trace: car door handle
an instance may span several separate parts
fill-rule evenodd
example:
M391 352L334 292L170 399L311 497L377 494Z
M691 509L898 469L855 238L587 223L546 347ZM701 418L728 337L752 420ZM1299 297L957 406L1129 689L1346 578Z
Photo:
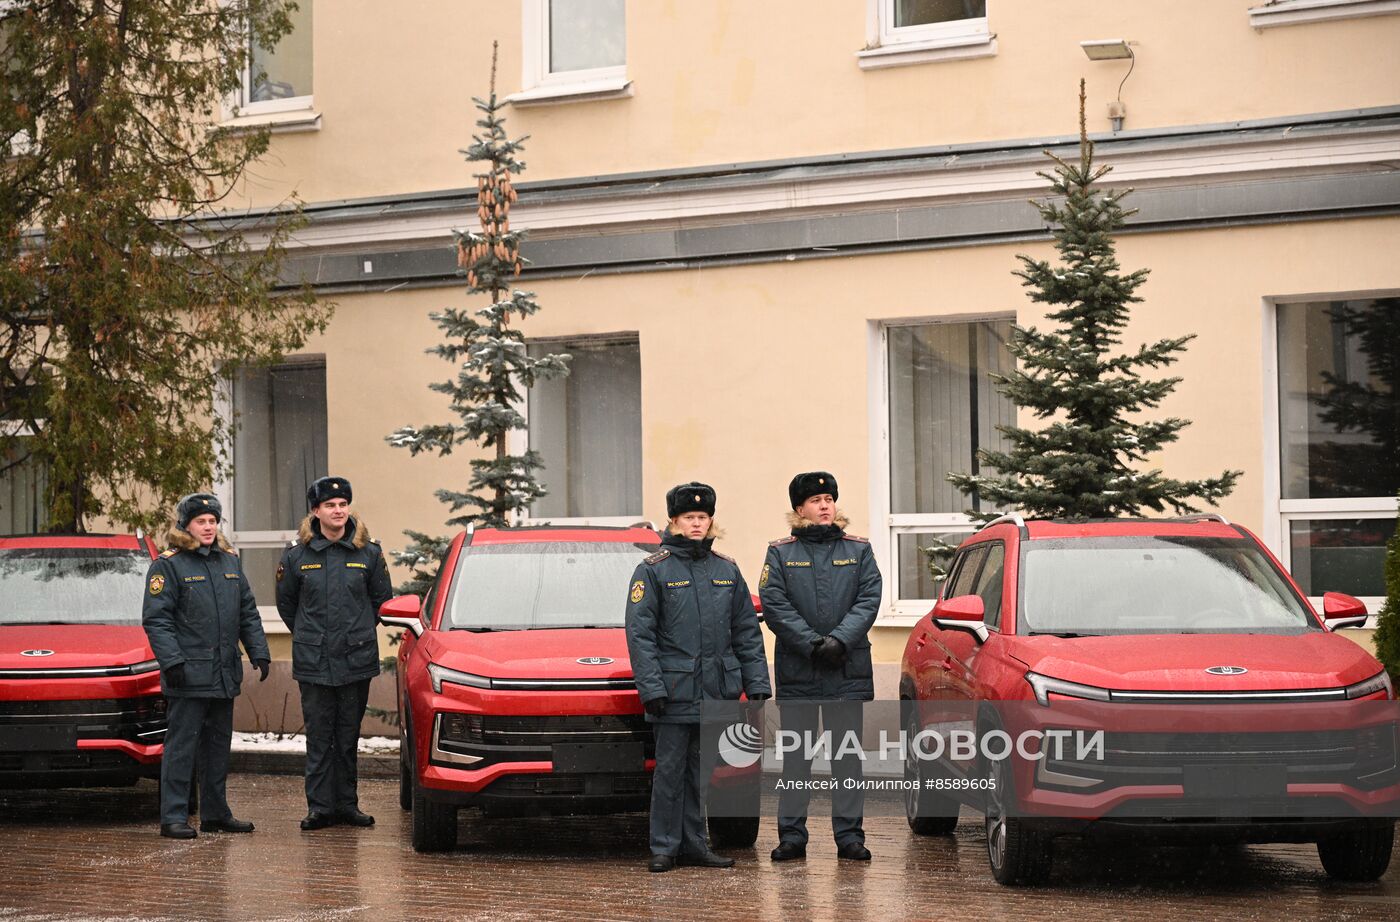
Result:
M929 641L930 637L927 633L924 633L915 638L915 649L922 649Z
M951 671L953 668L953 658L950 656L946 656L942 663L942 668Z

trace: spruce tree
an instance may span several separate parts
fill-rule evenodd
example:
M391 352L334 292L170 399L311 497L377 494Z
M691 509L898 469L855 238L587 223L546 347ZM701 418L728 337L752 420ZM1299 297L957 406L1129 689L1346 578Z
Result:
M1374 640L1377 656L1385 667L1393 682L1400 686L1400 522L1397 522L1396 532L1387 543L1387 549L1384 566L1384 577L1386 598L1378 617Z
M1176 480L1146 466L1150 455L1176 439L1189 422L1176 417L1154 420L1145 417L1180 383L1180 377L1148 378L1142 372L1171 365L1195 334L1167 339L1126 352L1117 352L1132 304L1142 302L1136 292L1149 275L1145 268L1124 274L1116 257L1113 235L1131 214L1120 202L1132 190L1103 189L1098 183L1112 168L1095 164L1084 121L1084 85L1080 84L1080 156L1075 163L1045 152L1056 163L1053 173L1037 173L1049 182L1055 198L1033 202L1052 231L1060 265L1019 255L1022 268L1017 272L1033 301L1056 306L1047 316L1058 326L1045 333L1033 327L1016 327L1010 349L1018 364L1015 372L994 377L1001 393L1036 419L1049 421L1043 428L1000 427L1010 443L1007 451L980 449L978 456L985 474L951 473L948 479L968 494L979 494L983 506L1014 508L1038 517L1103 518L1169 510L1181 515L1197 511L1196 499L1213 504L1231 491L1241 471L1228 471L1207 480Z
M484 171L476 174L479 232L461 232L456 235L458 274L465 277L469 294L489 296L490 304L478 310L453 307L430 314L445 338L427 352L459 365L456 378L429 386L436 392L448 395L457 422L402 427L387 438L392 445L409 449L412 456L426 451L445 457L466 443L486 449L486 456L470 460L472 475L465 490L442 488L434 494L451 509L447 525L506 527L548 491L535 475L544 466L537 451L508 454L507 437L512 430L526 430L526 421L516 408L523 392L540 380L568 374L567 354L530 357L521 330L511 326L512 318L526 318L539 310L532 293L511 288L526 262L519 252L526 232L510 228L510 208L518 200L512 177L522 173L526 164L518 158L525 138L509 140L495 90L496 56L494 45L489 97L472 99L481 116L472 145L462 152L469 162L484 163ZM426 592L449 540L419 532L406 532L413 543L395 559L412 569L412 577L400 590L404 592Z

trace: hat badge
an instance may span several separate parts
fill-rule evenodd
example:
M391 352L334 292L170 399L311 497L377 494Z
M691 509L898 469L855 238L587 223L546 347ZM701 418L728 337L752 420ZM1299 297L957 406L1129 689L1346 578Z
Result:
M339 485L337 482L333 482L331 486L333 490L334 489L339 489Z
M701 498L699 494L695 494L694 499L697 503L701 501Z
M824 485L825 483L825 479L823 478L819 478L819 484Z
M206 497L205 499L201 499L204 505L209 505L209 501Z

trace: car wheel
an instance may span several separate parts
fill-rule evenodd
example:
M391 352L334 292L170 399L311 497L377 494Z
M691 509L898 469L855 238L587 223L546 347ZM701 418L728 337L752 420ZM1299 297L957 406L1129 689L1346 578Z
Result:
M707 823L712 844L717 847L743 848L752 846L756 841L760 824L761 776L756 769L753 773L710 788L708 802L710 814Z
M400 710L399 790L399 803L402 810L407 811L412 810L413 792L413 768L410 757L410 753L412 749L412 735L409 728L408 708L401 705Z
M931 777L926 761L917 757L913 741L920 728L913 702L908 702L909 712L905 723L904 800L907 820L912 832L922 836L949 835L957 827L959 802L929 788Z
M1321 862L1328 875L1335 879L1349 881L1375 881L1387 870L1391 858L1395 833L1395 820L1359 821L1346 832L1331 836L1318 842L1317 847Z
M423 788L414 782L412 801L412 846L416 852L432 852L447 851L455 848L457 841L457 809L454 805L435 802L427 797Z
M1049 840L1036 828L1034 822L1013 814L1015 801L1014 780L1006 759L986 761L984 777L988 780L985 823L988 859L993 876L998 883L1009 886L1038 883L1048 876L1052 863Z
M714 816L708 818L708 828L712 847L731 848L739 848L752 847L755 843L759 832L760 818L756 816Z

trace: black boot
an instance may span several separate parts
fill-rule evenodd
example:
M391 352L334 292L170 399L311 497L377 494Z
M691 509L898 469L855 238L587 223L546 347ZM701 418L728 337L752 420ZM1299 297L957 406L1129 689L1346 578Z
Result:
M792 842L782 842L772 851L770 856L772 861L777 862L806 859L805 846Z
M734 859L721 856L708 850L699 854L682 854L677 860L678 864L684 866L715 868L731 868L735 863Z
M648 872L667 872L672 870L675 866L675 858L669 855L657 854L653 854L649 860L648 867Z
M326 828L336 824L336 818L329 814L313 811L308 813L304 819L300 821L300 828L305 831L316 830Z
M160 836L175 839L192 839L198 836L197 831L187 823L174 823L170 824L162 824L160 830Z
M239 820L231 816L223 820L201 820L201 830L207 832L251 833L255 828L252 822Z
M358 827L370 827L374 825L375 821L374 817L361 811L355 807L344 809L337 812L338 819L350 825Z
M870 861L872 856L869 850L860 842L849 842L844 845L838 847L837 858L842 859L861 861Z

